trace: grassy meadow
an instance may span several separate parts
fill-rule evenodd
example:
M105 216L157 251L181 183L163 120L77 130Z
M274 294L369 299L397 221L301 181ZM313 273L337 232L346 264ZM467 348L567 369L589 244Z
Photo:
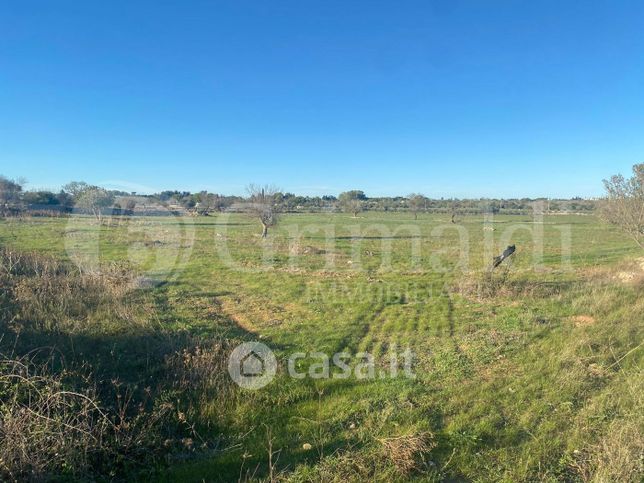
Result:
M85 375L59 379L62 387L92 387L109 417L115 448L123 448L125 428L140 427L125 451L109 450L118 463L95 476L91 454L81 467L73 461L63 468L54 460L40 463L38 477L52 472L62 479L78 479L88 471L92 478L185 481L640 481L643 475L643 403L644 253L622 233L589 215L460 216L453 225L448 215L366 212L356 218L340 213L286 214L264 240L259 223L241 213L201 217L113 217L99 223L91 217L7 219L0 221L0 238L9 288L2 293L2 353L18 359L44 347L57 347L33 364L48 364L52 376L67 371ZM290 378L286 359L295 352L372 353L376 370L375 378ZM258 340L276 352L278 375L269 385L256 391L239 389L228 379L226 356L236 343ZM60 276L61 269L41 268L55 262L32 261L30 271L17 272L6 258L13 251L55 260L81 280L56 300L44 289L44 273ZM390 355L411 349L414 378L386 373ZM491 274L489 264L509 244L516 244L517 252ZM7 479L24 477L0 456L0 471ZM116 282L100 286L86 277L112 277ZM297 362L302 373L316 360L308 355ZM117 410L128 397L132 407ZM23 457L21 471L32 471ZM4 399L9 391L5 383L0 392Z

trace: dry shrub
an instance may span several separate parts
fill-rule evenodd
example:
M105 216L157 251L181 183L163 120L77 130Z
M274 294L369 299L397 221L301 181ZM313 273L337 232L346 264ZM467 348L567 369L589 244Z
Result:
M430 432L412 433L400 436L378 439L378 446L370 449L365 448L359 451L347 450L325 457L308 472L304 473L300 467L288 479L288 481L302 481L347 482L380 481L384 482L401 481L408 481L414 473L421 472L426 476L431 474L435 476L435 470L431 466L431 462L424 461L427 455L436 445Z
M423 457L436 446L431 433L426 432L416 434L412 433L405 435L395 437L385 438L379 440L382 445L382 456L392 463L401 474L406 475L422 469L425 463Z
M67 271L65 266L61 263L53 258L33 253L19 251L4 247L0 247L0 274L5 277L16 276L30 276L44 274L44 273L57 274L65 273Z
M577 450L567 457L567 466L570 471L569 480L578 480L589 483L619 482L628 483L640 483L644 474L644 442L641 430L638 424L632 421L619 420L613 422L597 444L592 445L582 451Z
M22 479L41 479L54 468L61 473L69 472L83 474L102 445L103 435L111 423L95 402L95 395L90 392L86 394L66 391L59 376L50 375L43 367L35 367L27 360L5 359L0 364L0 388L2 413L0 425L0 474L13 480Z
M103 404L96 386L88 376L76 371L52 369L59 363L53 355L43 361L38 351L32 351L29 355L21 357L0 355L0 478L15 481L37 481L51 479L54 475L72 477L76 479L93 479L99 475L114 476L128 466L159 463L161 456L160 448L161 430L168 421L172 406L167 404L157 405L148 410L144 409L145 404L134 399L128 389L121 392L114 381L115 400L109 405Z
M46 256L0 248L0 344L10 356L0 356L0 481L64 479L82 480L111 479L143 474L149 477L172 453L194 451L194 445L167 445L167 441L191 441L195 434L194 425L186 418L182 408L200 408L200 403L218 401L217 396L231 394L231 383L227 378L226 364L229 346L215 338L205 340L145 326L136 326L132 323L149 324L141 315L141 306L151 302L145 291L131 292L133 276L124 266L108 265L98 273L81 272L74 267ZM102 339L123 349L124 357L114 357L108 352L91 352ZM44 343L53 345L47 351L37 348ZM142 375L138 372L144 360L146 369ZM148 381L149 387L139 387L142 380Z
M201 404L229 399L234 389L227 376L225 365L229 351L223 344L213 341L206 348L196 347L177 350L167 358L167 378L157 380L158 386L146 389L141 396L135 387L113 380L99 390L92 376L79 369L73 370L61 369L61 359L53 356L43 359L39 350L22 357L0 355L0 481L40 481L62 476L92 480L98 477L118 477L131 470L152 472L172 453L193 452L195 448L187 443L195 435L193 426L179 407L187 405L188 413L197 411ZM173 403L165 401L163 394L175 394L177 401ZM185 442L183 446L168 444L175 441ZM209 445L200 437L204 448Z
M640 482L644 474L644 440L641 427L634 423L628 424L620 421L611 425L607 433L594 450L592 455L594 471L591 481L598 482L609 481L632 482Z
M454 293L458 293L467 298L479 301L483 301L499 297L535 297L540 298L557 296L582 287L578 282L548 280L517 279L509 277L507 270L497 273L488 271L486 272L471 272L462 276L455 284L452 289Z
M600 436L597 442L589 447L586 452L589 456L586 470L591 476L588 481L597 482L611 481L630 482L641 482L644 475L644 414L641 410L644 406L644 373L639 365L636 371L632 372L625 377L624 381L626 388L619 395L611 394L610 400L617 408L619 416L610 423Z
M459 278L452 288L453 292L461 295L467 298L481 301L500 294L500 292L503 287L503 283L499 280L495 279L488 273L483 274L475 272L470 272Z
M185 347L176 351L167 358L166 364L172 375L175 387L183 391L191 391L206 395L210 399L213 393L221 395L226 394L233 390L227 370L228 359L234 346L231 342L220 339L209 339L211 340L192 341Z
M99 312L113 314L132 323L135 319L134 314L140 306L127 298L133 284L134 276L125 265L113 263L104 265L99 272L82 272L74 267L47 256L31 253L24 253L6 248L0 248L0 303L2 307L2 321L24 328L43 331L72 331L88 328L88 320Z
M187 424L189 420L199 421L207 420L218 424L226 424L224 420L228 409L237 401L238 392L229 375L227 367L230 354L235 345L231 342L215 338L202 340L191 340L185 343L184 347L175 351L166 358L165 366L173 390L181 395L181 401L177 401L182 422ZM207 447L208 443L198 435L203 447ZM195 429L188 424L188 428Z
M585 326L592 325L597 321L594 317L587 315L576 315L578 316L573 316L569 317L569 320L573 323L575 327L581 327Z
M347 451L340 454L325 458L315 467L315 478L308 478L304 481L344 482L376 481L378 473L378 462L366 454ZM296 477L291 479L298 481Z
M0 366L0 475L11 480L40 480L52 472L74 476L87 474L97 455L105 450L105 436L113 424L99 406L95 392L90 389L84 392L76 392L67 390L63 381L65 374L53 374L46 364L36 364L29 358L2 358Z

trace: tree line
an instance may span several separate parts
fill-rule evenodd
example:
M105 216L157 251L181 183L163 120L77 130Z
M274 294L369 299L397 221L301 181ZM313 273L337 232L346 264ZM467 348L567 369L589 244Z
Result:
M522 214L537 209L544 213L589 213L597 211L601 218L625 231L640 247L644 247L644 163L632 166L632 177L626 178L622 175L615 175L604 181L605 196L597 200L577 198L567 199L530 198L512 199L434 199L418 193L395 197L369 197L361 190L349 190L336 196L301 196L283 191L271 185L248 185L246 197L222 195L208 192L166 191L150 195L142 195L107 189L80 181L74 181L64 185L58 193L44 190L24 191L24 180L13 180L0 175L0 219L10 216L66 214L74 211L93 215L100 221L105 213L113 215L155 214L150 208L161 208L160 212L196 216L206 216L218 212L234 210L247 213L259 220L262 226L262 237L267 237L269 228L275 226L282 212L300 212L342 211L356 217L363 211L396 211L411 212L416 220L420 213L449 213L451 222L456 223L459 215L487 213Z
M45 215L70 213L74 210L93 214L98 217L105 212L127 215L143 212L153 215L155 205L182 214L206 216L210 214L236 208L258 197L257 186L249 185L247 196L226 195L204 191L196 192L168 190L153 194L142 194L107 189L80 181L74 181L64 185L58 193L46 190L24 190L24 180L13 180L0 175L0 216L4 217L25 214ZM453 218L459 214L472 214L484 212L514 214L524 213L533 209L535 201L540 201L547 212L592 212L596 207L596 201L582 198L562 199L530 198L512 199L496 199L482 198L474 199L432 198L416 192L406 196L382 197L369 197L361 190L349 190L338 195L312 196L299 195L264 186L264 202L268 197L276 210L283 213L300 212L342 211L355 216L364 211L399 211L412 213L416 219L419 213L447 213Z

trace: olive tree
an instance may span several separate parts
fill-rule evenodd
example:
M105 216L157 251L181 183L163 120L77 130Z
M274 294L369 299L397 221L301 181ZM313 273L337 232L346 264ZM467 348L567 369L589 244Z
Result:
M355 218L358 214L362 211L363 207L363 201L367 199L367 198L363 191L359 190L350 190L352 191L342 192L338 197L339 204L342 210L348 213L352 213Z
M115 198L113 193L101 187L89 185L83 182L71 182L63 187L64 190L72 195L76 207L93 213L97 220L102 221L102 209L112 206Z
M455 224L456 222L456 217L458 213L459 204L459 200L453 199L455 200L451 200L450 207L450 215L451 223Z
M245 206L246 211L253 216L259 219L262 226L262 238L266 238L268 234L268 229L276 225L279 219L276 201L276 195L281 191L272 185L259 186L251 183L246 189L249 195L248 202Z
M615 175L604 181L606 196L601 200L599 213L604 220L619 227L635 241L639 247L644 248L644 162L633 166L633 176L628 179L621 175Z
M74 200L84 191L90 187L86 182L80 181L73 181L63 186L63 191L71 195Z
M415 221L417 220L418 212L424 210L426 206L427 199L424 195L416 193L411 193L413 194L408 195L408 202L410 211L413 213Z
M215 207L215 195L207 192L208 191L202 191L195 196L196 202L194 208L196 214L203 216L207 216Z
M93 186L81 193L81 194L76 202L76 206L91 211L100 222L102 218L102 209L112 206L114 199L114 194L102 188Z

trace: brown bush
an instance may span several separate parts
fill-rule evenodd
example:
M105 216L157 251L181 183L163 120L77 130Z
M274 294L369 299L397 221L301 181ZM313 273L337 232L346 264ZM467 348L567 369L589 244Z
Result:
M384 457L392 463L401 474L407 475L415 471L421 470L424 465L423 458L436 444L431 433L425 432L423 433L412 433L400 436L381 439L379 440L382 445L382 452Z
M490 272L473 272L462 276L452 287L452 291L468 298L481 301L498 297L551 297L566 293L573 289L579 289L584 285L580 282L553 280L537 280L524 278L520 279L512 278L505 272L497 274Z
M145 290L132 291L134 276L121 265L107 265L95 273L85 273L50 257L0 248L0 385L0 481L46 480L60 477L78 480L113 479L144 472L148 478L174 452L194 452L196 446L165 444L169 441L191 441L198 434L184 413L197 414L201 402L212 403L233 393L226 369L228 345L218 339L196 338L150 325L155 316L144 309L152 306ZM111 352L121 347L126 357L113 356ZM139 380L148 380L149 387L139 387ZM146 368L144 378L139 371L143 360ZM100 350L105 340L112 350ZM200 437L201 446L208 443ZM39 348L44 343L51 347Z
M134 285L135 276L123 264L105 264L99 272L82 272L74 267L47 256L31 253L24 253L6 248L0 248L0 303L2 310L0 322L11 323L22 329L30 329L42 331L72 331L88 328L88 320L98 312L115 313L118 317L133 321L135 308L141 306L126 297Z
M12 480L40 480L53 471L75 475L87 474L87 470L98 453L105 451L105 436L112 428L113 423L99 407L95 393L91 388L82 393L68 390L63 382L66 373L52 374L47 364L36 364L29 358L12 358L0 356L0 406L1 410L0 429L0 474Z
M21 357L0 355L0 478L16 481L37 481L49 479L55 475L64 475L80 479L94 478L99 475L114 476L127 465L145 462L152 463L161 457L160 444L162 427L169 422L172 406L167 404L157 405L147 410L126 391L119 392L118 382L113 380L115 401L108 405L103 404L96 386L90 379L75 371L53 369L59 363L53 355L43 362L38 351L32 351L29 355Z

